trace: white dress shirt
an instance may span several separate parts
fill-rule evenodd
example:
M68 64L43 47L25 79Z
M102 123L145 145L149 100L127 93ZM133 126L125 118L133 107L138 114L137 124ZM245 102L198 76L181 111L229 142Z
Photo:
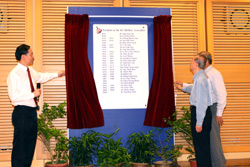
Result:
M19 105L23 105L31 107L36 107L36 105L33 98L34 98L34 94L32 93L28 76L27 67L23 66L22 64L18 63L16 67L10 72L7 79L8 91L9 96L12 103L12 105L16 106ZM56 73L43 73L37 72L31 67L29 67L30 72L34 88L36 88L36 83L43 83L58 76L58 74Z
M205 71L209 78L211 82L212 88L212 95L213 103L216 103L217 101L217 113L216 115L220 117L222 116L224 109L226 105L226 100L227 94L223 78L220 72L211 65L205 69Z

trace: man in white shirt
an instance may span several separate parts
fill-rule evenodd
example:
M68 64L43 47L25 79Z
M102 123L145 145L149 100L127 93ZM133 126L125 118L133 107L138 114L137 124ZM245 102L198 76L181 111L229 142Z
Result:
M210 144L211 153L212 167L226 167L226 160L224 156L221 144L220 131L220 127L223 123L223 118L222 118L224 107L225 109L226 103L226 99L227 95L225 86L223 78L220 72L211 65L212 63L212 57L210 53L206 51L201 51L203 52L198 53L198 55L202 55L206 57L207 61L205 71L209 78L212 84L212 99L213 105L211 106L212 116L212 123L210 135L210 140L211 146Z
M33 53L29 45L22 44L16 48L15 56L18 61L17 65L9 74L7 79L8 91L9 96L12 104L14 106L14 110L12 114L12 122L14 126L14 135L13 144L12 155L11 159L12 167L30 167L32 162L33 157L36 143L37 135L37 115L36 111L38 106L35 98L41 94L41 89L34 90L36 83L44 83L53 78L65 76L65 71L61 71L57 73L42 73L36 72L33 68L28 66L33 65L34 58Z

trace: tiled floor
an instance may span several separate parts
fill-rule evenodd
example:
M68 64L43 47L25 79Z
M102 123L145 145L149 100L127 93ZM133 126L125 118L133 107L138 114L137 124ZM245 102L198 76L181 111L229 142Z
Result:
M234 160L227 160L227 167L250 167L250 159L236 159ZM182 167L190 167L190 166L189 162L185 162L181 161L183 162L178 162L178 164Z
M229 167L250 167L250 165L235 165L233 166L226 166Z

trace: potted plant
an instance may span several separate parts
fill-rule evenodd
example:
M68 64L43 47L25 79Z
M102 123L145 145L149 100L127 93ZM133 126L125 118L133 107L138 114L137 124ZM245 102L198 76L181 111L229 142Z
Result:
M101 166L102 167L112 167L129 166L130 164L130 159L131 157L128 152L128 149L123 146L122 145L121 138L117 139L119 140L114 140L114 137L120 129L116 129L116 126L115 128L115 132L108 134L102 134L102 140L100 148L98 151L97 156L97 164Z
M37 119L38 125L38 139L40 139L43 143L47 149L50 155L50 162L45 163L45 166L56 166L57 164L61 164L58 166L62 167L66 167L67 166L68 158L68 139L65 135L65 131L58 129L54 126L53 121L54 120L58 118L64 118L66 115L65 107L67 102L63 102L65 103L62 103L57 106L51 106L51 107L46 103L44 103L42 112L39 116L38 121ZM53 146L52 141L56 143L56 145L54 149Z
M97 132L96 132L93 130L89 130L85 133L84 133L79 137L71 137L69 141L69 147L70 151L69 158L70 166L80 167L86 166L87 167L93 166L94 161L97 155L97 152L101 143L101 133Z
M190 155L186 158L188 158L192 167L196 167L197 166L196 164L194 148L192 135L191 128L191 112L189 107L183 106L181 109L183 112L182 116L180 118L176 119L177 113L174 113L173 116L175 117L174 121L171 121L169 118L167 121L167 125L168 123L171 127L172 126L173 131L175 134L179 134L181 138L182 138L186 141L188 145L185 149Z
M182 155L181 154L180 150L182 149L182 145L176 145L170 144L171 140L173 136L173 132L172 128L162 129L164 128L155 128L156 135L158 139L158 144L156 152L156 155L162 159L162 161L158 161L154 162L155 166L156 167L170 167L168 166L175 167L179 167L178 163L177 162L177 158ZM172 161L172 162L170 161L171 159Z
M155 152L157 147L155 137L154 139L155 135L153 133L153 128L146 133L142 132L136 132L129 135L127 142L128 148L130 152L129 152L131 156L132 164L133 167L138 166L142 167L143 166L147 166L151 164L155 159Z

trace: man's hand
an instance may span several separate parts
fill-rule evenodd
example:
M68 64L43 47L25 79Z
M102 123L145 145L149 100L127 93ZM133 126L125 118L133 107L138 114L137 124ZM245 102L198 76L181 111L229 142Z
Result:
M35 97L40 96L41 92L41 89L37 89L33 92L34 96Z
M179 90L182 90L183 86L183 82L181 81L175 81L174 83L175 87Z
M196 130L199 134L202 130L202 126L200 126L196 125Z
M222 125L223 123L223 118L218 116L216 116L216 120L217 124Z
M62 70L58 72L58 77L62 77L65 76L65 72L66 71Z

